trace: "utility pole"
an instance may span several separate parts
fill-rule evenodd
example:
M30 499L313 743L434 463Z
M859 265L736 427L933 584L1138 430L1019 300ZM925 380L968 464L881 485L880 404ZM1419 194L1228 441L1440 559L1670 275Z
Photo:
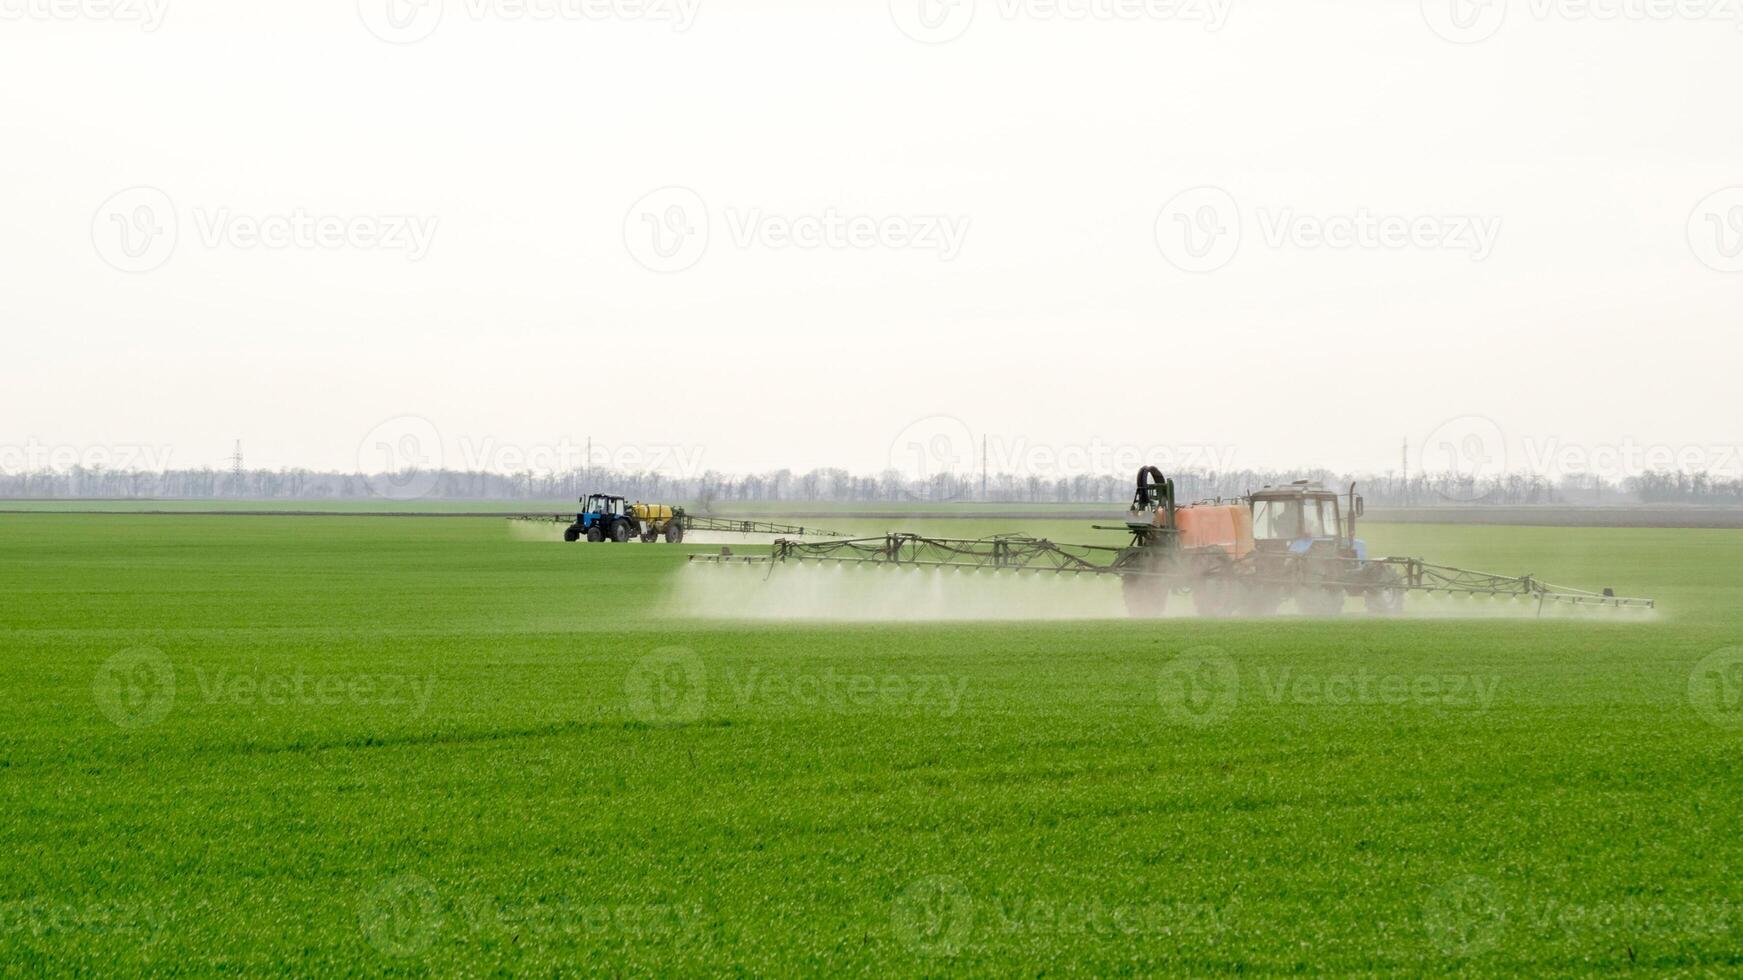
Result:
M987 500L987 493L988 483L987 479L988 467L988 460L987 437L983 435L982 442L982 473L980 498L983 503Z
M241 439L237 439L234 444L233 454L230 458L232 479L231 492L239 496L244 489L243 467L244 463Z

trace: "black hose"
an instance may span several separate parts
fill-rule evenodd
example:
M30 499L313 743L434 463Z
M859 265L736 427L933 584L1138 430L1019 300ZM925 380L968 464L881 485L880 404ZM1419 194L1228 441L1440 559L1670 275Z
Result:
M1165 478L1159 468L1153 465L1140 467L1137 477L1137 485L1134 500L1134 509L1141 510L1157 506L1161 501L1166 483Z

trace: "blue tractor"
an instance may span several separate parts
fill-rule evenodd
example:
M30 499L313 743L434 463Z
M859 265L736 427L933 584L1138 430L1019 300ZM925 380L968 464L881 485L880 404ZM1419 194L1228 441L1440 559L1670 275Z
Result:
M1361 594L1371 612L1386 614L1401 611L1405 594L1398 571L1389 563L1368 561L1366 542L1355 536L1357 519L1363 512L1363 502L1352 484L1345 498L1315 482L1303 480L1250 493L1253 528L1252 585L1245 603L1249 612L1272 612L1284 598L1292 597L1305 613L1331 616L1341 610L1347 595Z
M574 542L584 537L589 542L609 541L623 543L641 535L641 527L632 510L632 506L624 497L604 494L592 494L582 500L582 511L576 514L574 522L564 532L564 541Z

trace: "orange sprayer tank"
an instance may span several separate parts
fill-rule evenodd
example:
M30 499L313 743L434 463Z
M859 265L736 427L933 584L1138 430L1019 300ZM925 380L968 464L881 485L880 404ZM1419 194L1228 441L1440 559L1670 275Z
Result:
M1244 505L1198 504L1177 509L1176 517L1183 547L1191 549L1218 548L1227 552L1231 557L1243 558L1254 550L1253 529L1251 511Z

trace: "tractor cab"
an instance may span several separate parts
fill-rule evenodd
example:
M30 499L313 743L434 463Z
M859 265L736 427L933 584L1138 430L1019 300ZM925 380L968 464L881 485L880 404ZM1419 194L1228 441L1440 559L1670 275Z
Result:
M1363 512L1362 498L1355 494L1353 483L1346 498L1341 501L1337 493L1315 482L1303 480L1280 486L1267 487L1250 495L1255 548L1263 553L1314 554L1331 554L1365 560L1365 543L1355 537L1356 518Z
M591 494L583 500L583 511L578 519L590 516L596 519L607 517L624 517L628 514L626 498L620 496L601 494Z

